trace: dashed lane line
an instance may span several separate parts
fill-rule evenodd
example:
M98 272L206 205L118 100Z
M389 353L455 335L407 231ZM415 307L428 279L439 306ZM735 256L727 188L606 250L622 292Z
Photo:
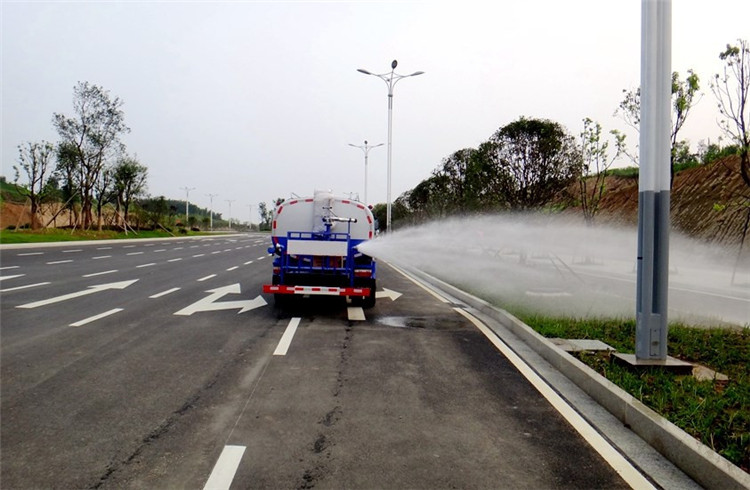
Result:
M138 252L132 252L125 254L128 256L132 256L144 254L143 250Z
M47 262L46 264L49 265L55 265L59 264L70 263L74 261L71 259L66 259L68 260L63 260Z
M0 276L0 281L7 279L12 279L25 276L25 274L16 274L18 275Z
M204 490L228 490L230 487L246 448L245 446L230 445L226 445L223 450L212 471L204 487Z
M107 270L109 271L104 271L100 272L87 274L82 276L82 277L87 278L92 277L109 274L118 272L118 270Z
M176 259L171 259L166 262L175 262L183 260L182 258L174 258Z
M142 264L135 267L137 268L144 268L154 266L157 264L155 263L145 263L147 264Z
M43 255L45 253L41 252L26 252L28 253L23 253L17 254L18 257L29 256Z
M235 270L239 268L239 266L232 266L234 267L227 268L226 271L231 271Z
M106 317L124 310L121 308L115 308L100 314L87 318L71 324L68 326L74 327L78 327Z
M20 267L18 266L6 266L4 267L0 267L0 270L16 269Z
M2 293L8 292L30 288L40 286L51 284L50 282L41 282L43 283L38 283L20 286L13 287L4 289L0 289L0 292L4 292Z
M149 296L150 299L155 299L170 294L179 290L181 289L179 287L175 287L165 291Z
M94 260L96 260L109 258L113 257L110 255L106 255L102 256L97 256L91 258Z
M71 249L69 250L63 250L62 253L74 253L81 252L84 250L82 249Z
M207 276L206 276L197 280L197 282L201 282L205 281L214 277L216 277L216 274L212 274Z
M285 356L287 352L301 319L300 317L293 317L287 327L278 344L276 349L273 354L275 356Z

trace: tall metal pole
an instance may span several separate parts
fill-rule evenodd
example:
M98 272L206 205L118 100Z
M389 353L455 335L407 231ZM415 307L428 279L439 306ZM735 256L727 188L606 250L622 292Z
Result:
M188 226L189 224L189 193L191 190L195 190L195 188L182 187L179 189L187 191L186 192L186 221L185 225Z
M252 230L252 204L248 204L249 212L249 226L248 226L250 233Z
M362 149L364 153L365 174L364 177L364 204L367 205L368 203L368 169L367 171L368 163L368 154L371 149L384 145L382 143L375 145L368 145L368 141L364 140L364 145L356 145L349 143L349 146Z
M209 208L210 216L210 230L213 231L212 212L212 206L213 198L219 195L217 194L207 194L207 195L210 199L210 210Z
M393 72L397 66L397 60L393 60L391 64L391 73L375 74L363 69L356 69L360 72L369 75L377 76L385 82L388 88L388 144L387 167L387 198L386 221L386 231L391 232L391 212L392 208L391 189L392 145L392 118L393 96L393 90L396 83L400 80L404 78L420 75L424 73L423 71L418 71L408 75L400 75Z
M232 202L236 201L236 199L232 200L226 200L226 201L229 205L229 227L230 231L232 229L232 225L231 223L232 217L231 206Z
M670 210L671 59L671 0L642 0L641 75L641 109L637 271L636 360L667 360L669 246Z

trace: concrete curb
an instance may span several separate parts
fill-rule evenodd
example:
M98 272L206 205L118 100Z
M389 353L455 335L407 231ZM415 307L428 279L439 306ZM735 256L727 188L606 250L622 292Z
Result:
M424 272L408 268L411 272L434 284L487 316L496 320L520 339L645 441L703 487L710 489L750 489L750 476L704 444L698 441L614 384L552 343L511 314Z

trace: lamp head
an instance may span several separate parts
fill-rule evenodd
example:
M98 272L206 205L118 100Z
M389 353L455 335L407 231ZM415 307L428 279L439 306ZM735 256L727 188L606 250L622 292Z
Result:
M395 69L396 68L398 63L397 64L397 60L393 60L391 65L392 69Z
M357 69L357 71L368 75L370 75L372 74L368 71L363 69Z

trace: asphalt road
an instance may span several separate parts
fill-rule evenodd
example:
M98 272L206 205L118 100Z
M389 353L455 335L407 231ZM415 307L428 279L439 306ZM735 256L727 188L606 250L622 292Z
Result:
M341 299L304 298L285 311L274 308L272 298L261 294L261 285L271 278L266 238L257 234L226 237L70 245L0 250L1 357L0 480L5 488L227 488L372 488L629 488L611 463L592 447L461 311L462 307L434 295L386 264L379 264L378 289L387 294L361 320Z

